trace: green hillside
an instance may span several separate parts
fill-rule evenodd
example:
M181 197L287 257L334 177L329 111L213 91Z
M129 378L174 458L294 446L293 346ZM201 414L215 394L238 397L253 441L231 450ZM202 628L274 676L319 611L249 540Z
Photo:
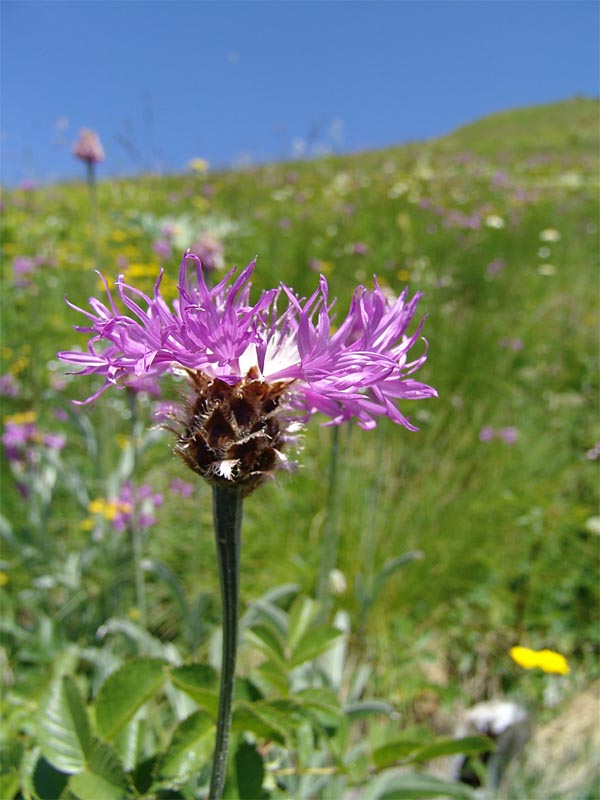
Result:
M347 611L350 628L340 696L351 697L352 681L365 680L364 696L382 698L400 714L360 730L364 748L374 748L403 731L447 733L458 708L493 697L510 697L526 704L540 724L559 717L565 706L597 679L598 631L598 414L598 101L577 99L495 114L435 140L366 153L223 172L99 180L96 213L84 182L4 192L1 224L3 326L0 374L4 425L38 425L24 452L5 452L2 467L1 564L6 682L5 798L51 796L24 792L22 756L40 743L54 780L63 774L29 718L53 675L74 674L85 698L126 656L180 653L183 662L210 660L220 616L209 490L171 452L170 434L153 429L154 398L111 390L87 407L72 406L100 387L91 377L68 377L55 352L86 347L87 338L71 329L83 320L63 299L85 308L89 296L104 297L96 267L112 282L118 273L149 295L162 264L164 294L172 300L182 251L189 246L218 262L209 279L219 280L224 267L244 266L258 253L253 292L283 282L309 297L324 273L342 319L357 283L372 287L372 275L392 294L421 291L429 360L416 377L436 387L440 398L400 406L421 430L413 434L385 419L372 432L345 424L336 433L314 418L304 433L296 471L261 488L245 502L241 591L244 609L276 586L296 584L278 605L285 611L295 593L320 599L321 621ZM115 503L126 479L164 495L154 523L137 541L146 564L135 560L127 534L114 529ZM342 797L342 786L365 785L365 777L321 750L309 769L335 766L340 783L307 790L265 778L262 797ZM507 652L514 645L562 652L571 670L563 676L519 668ZM264 694L272 676L256 671L266 650L254 639L243 640L239 672ZM171 732L167 721L159 731L152 719L166 719L164 698L147 714L137 746L145 758ZM269 774L293 765L257 724L253 730ZM536 775L523 769L503 785L505 798L535 797ZM581 776L573 797L592 797L593 771L580 753ZM197 786L181 780L167 797L196 797ZM176 399L180 388L167 380L161 386L164 399ZM172 481L194 484L189 498L177 493ZM47 434L65 436L64 448L47 445ZM417 550L420 556L402 566L392 559ZM336 449L336 480L329 480Z

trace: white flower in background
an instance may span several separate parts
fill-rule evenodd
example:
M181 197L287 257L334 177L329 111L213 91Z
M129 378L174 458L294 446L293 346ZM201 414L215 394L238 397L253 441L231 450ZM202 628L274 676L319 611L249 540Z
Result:
M544 242L550 242L554 243L559 241L561 237L560 232L552 228L548 228L541 231L539 235L540 240Z
M485 225L490 228L497 229L501 229L505 228L506 224L505 220L501 216L493 214L489 214L485 219Z

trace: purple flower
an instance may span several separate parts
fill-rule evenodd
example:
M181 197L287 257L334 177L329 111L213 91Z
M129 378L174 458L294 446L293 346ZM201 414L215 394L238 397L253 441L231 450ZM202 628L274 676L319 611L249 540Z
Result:
M485 442L490 441L495 438L495 431L490 426L486 426L481 429L479 436L480 441Z
M509 349L516 351L521 351L524 346L523 340L516 338L512 339L508 337L503 337L500 341L500 346Z
M114 504L115 513L113 521L113 526L117 531L122 532L136 526L144 530L152 526L156 521L154 510L163 504L163 496L159 493L155 493L150 485L144 484L135 490L128 480L123 485L117 499Z
M172 254L172 249L170 241L167 239L158 239L153 242L152 247L153 251L162 259L167 260L171 258Z
M191 497L195 489L194 485L188 482L182 480L178 478L176 478L171 481L169 488L171 492L178 494L183 498L187 498Z
M308 299L300 298L286 285L263 292L256 303L250 304L250 279L256 262L252 262L234 279L234 269L212 289L206 284L199 257L187 251L182 260L179 275L179 296L171 309L160 294L161 270L151 298L118 278L117 291L129 314L120 313L106 281L107 305L92 297L89 312L69 304L88 318L88 324L75 329L90 336L87 352L60 352L57 357L80 368L79 374L104 376L103 387L85 402L93 401L111 384L121 388L127 376L157 375L175 371L186 373L191 385L190 399L178 421L184 428L177 448L185 460L193 448L192 469L230 480L238 467L258 440L270 441L270 449L286 442L293 427L320 411L334 426L354 417L365 430L375 427L377 417L385 416L411 430L417 430L397 407L398 400L415 400L437 396L435 389L411 377L426 361L426 350L413 358L411 350L420 338L423 319L411 335L406 334L422 295L418 294L409 299L406 288L398 298L390 299L376 281L374 290L357 287L347 315L332 332L332 306L326 279L321 275L319 286ZM260 455L260 465L247 466L251 473L271 470L279 455ZM221 455L205 469L200 463L210 451ZM272 461L268 469L263 470L261 464ZM226 443L236 440L234 451Z
M496 439L502 440L505 444L510 445L515 444L518 438L518 430L514 427L507 427L497 430L489 426L486 426L481 429L479 436L480 441L487 442Z
M507 445L511 445L515 444L518 438L518 432L516 428L511 426L511 427L502 428L498 432L498 437L504 441Z
M76 157L85 162L91 164L99 163L105 161L105 154L100 139L95 131L87 129L80 129L79 137L73 148L73 153Z
M25 288L31 284L29 277L36 270L36 265L33 259L25 256L14 257L13 264L14 286L21 288Z
M505 259L496 259L488 264L487 271L488 275L493 276L497 274L503 270L506 265Z
M0 395L8 397L18 397L20 392L19 385L13 374L9 372L0 376Z
M205 271L210 271L216 269L221 269L225 266L223 246L220 240L214 234L207 232L200 237L190 248L190 255L198 257Z

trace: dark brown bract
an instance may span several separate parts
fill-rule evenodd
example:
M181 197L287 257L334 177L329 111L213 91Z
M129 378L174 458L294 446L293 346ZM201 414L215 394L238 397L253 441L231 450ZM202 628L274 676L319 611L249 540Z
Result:
M285 425L280 401L292 382L288 380L269 382L259 379L257 372L252 371L241 381L232 385L218 379L211 378L199 371L189 370L188 374L191 385L191 391L185 404L183 415L179 420L183 427L183 432L179 432L175 450L192 470L213 484L240 485L244 496L249 494L273 474L274 470L285 463L286 459L282 452L286 439Z

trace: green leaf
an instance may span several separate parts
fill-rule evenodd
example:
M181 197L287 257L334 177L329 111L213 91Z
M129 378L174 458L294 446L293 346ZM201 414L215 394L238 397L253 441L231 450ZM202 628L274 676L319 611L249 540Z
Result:
M454 800L474 800L478 796L468 789L464 784L447 782L426 774L414 773L400 774L394 772L379 776L377 780L373 781L363 796L361 800L420 800L424 798L450 798Z
M126 798L131 797L132 793L121 787L115 785L101 776L89 771L86 771L70 777L69 784L69 788L74 795L80 800L126 800Z
M298 643L291 656L290 665L293 667L297 666L320 655L329 649L333 641L344 633L335 628L327 626L322 626L307 631Z
M262 789L265 771L262 758L254 745L244 741L242 741L235 752L234 761L237 780L238 793L240 800L258 800L266 796Z
M189 616L190 612L188 601L182 584L177 575L168 567L164 563L149 559L144 559L143 564L144 571L151 572L161 578L169 589L180 610L183 620L186 621Z
M284 645L283 641L277 633L270 627L266 625L258 625L248 629L245 633L245 638L261 651L264 655L278 666L285 668L285 658Z
M239 702L234 705L232 720L232 732L252 732L260 738L273 740L284 743L293 731L294 722L282 711L270 704L261 701L254 703Z
M14 797L19 789L20 783L20 779L17 770L13 768L8 772L0 775L0 797L4 800L13 800Z
M85 767L92 741L91 731L88 716L73 678L67 675L57 680L51 685L48 697L41 710L39 736L41 749L47 761L60 771L69 774L81 772Z
M32 789L40 800L56 800L62 793L67 784L69 777L68 775L55 769L43 756L36 761L31 777L27 776L25 781L30 789Z
M495 744L491 739L481 736L473 736L460 739L440 739L421 747L415 752L411 754L410 758L411 762L424 762L435 758L459 754L471 755L489 751L495 749Z
M281 585L270 590L257 600L251 603L240 622L240 629L242 630L255 624L266 618L272 622L281 635L285 635L288 623L288 615L282 610L281 606L287 604L288 600L300 591L300 585L292 583Z
M392 765L398 761L406 759L410 754L422 748L423 742L404 740L400 739L395 741L389 742L376 748L371 755L376 769L380 770Z
M391 576L400 570L404 566L416 560L421 560L424 556L423 551L410 551L399 556L387 561L379 572L375 576L373 581L371 594L373 600L379 592L380 592Z
M89 755L88 766L89 770L110 783L115 786L125 789L129 786L128 780L118 756L115 750L108 744L102 740L96 739L92 744Z
M395 710L393 706L384 701L376 700L367 700L365 701L359 701L351 703L344 707L344 712L350 720L360 719L372 715L384 715L389 716L393 714Z
M96 719L99 732L109 740L113 739L134 715L138 709L154 695L165 679L164 662L157 659L139 658L125 664L109 676L100 688L96 702Z
M318 611L318 605L314 600L308 597L302 596L294 601L289 613L289 623L287 641L287 645L290 651L294 651L314 620Z
M214 746L215 724L211 715L202 710L198 710L181 722L175 730L168 748L159 764L157 773L160 779L167 782L171 786L179 786L198 772L203 763L209 760Z
M218 676L214 669L206 665L194 664L173 668L168 672L174 685L184 692L210 713L216 719L218 711Z
M264 695L274 694L286 697L289 692L289 685L287 671L286 669L273 663L272 661L266 661L253 671L252 675L252 679L254 683Z

